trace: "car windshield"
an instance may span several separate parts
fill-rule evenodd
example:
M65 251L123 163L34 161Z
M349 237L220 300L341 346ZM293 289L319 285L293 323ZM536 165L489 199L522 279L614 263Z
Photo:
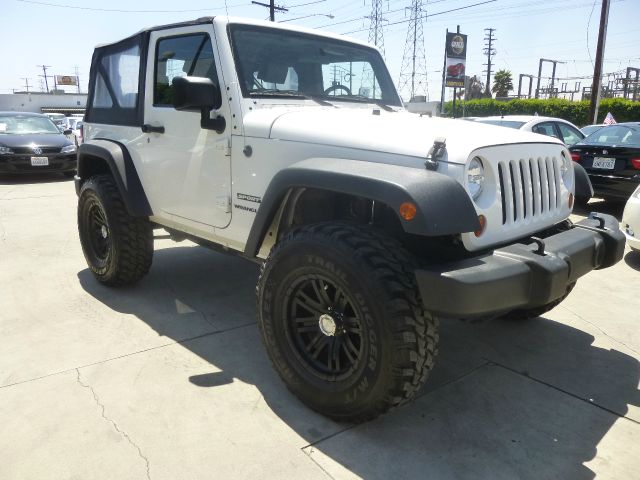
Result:
M618 145L640 147L640 131L624 126L609 126L599 129L588 136L580 143L590 145Z
M313 35L262 27L243 25L232 25L230 33L237 69L244 97L282 97L323 99L333 101L381 103L398 107L401 103L387 69L379 52L369 47Z
M48 117L28 116L12 115L10 116L0 116L0 135L5 134L55 134L60 133L57 127Z
M481 118L476 120L475 122L488 124L501 126L510 128L517 129L521 128L525 123L525 122L505 120L481 119Z

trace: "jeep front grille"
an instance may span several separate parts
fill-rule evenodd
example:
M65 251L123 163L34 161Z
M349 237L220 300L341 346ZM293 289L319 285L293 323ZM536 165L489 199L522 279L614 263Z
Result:
M555 157L539 157L526 159L503 161L499 161L498 168L502 206L502 225L510 224L553 212L560 208L561 190L561 184L560 161Z

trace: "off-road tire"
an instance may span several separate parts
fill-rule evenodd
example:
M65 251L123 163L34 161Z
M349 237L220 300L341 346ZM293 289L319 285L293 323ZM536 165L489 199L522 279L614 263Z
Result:
M274 367L290 390L313 410L339 421L361 422L375 417L412 399L425 381L434 363L438 340L438 320L427 312L422 304L415 282L413 260L397 241L370 228L352 225L323 223L301 227L291 232L273 248L262 267L256 290L259 322L263 342ZM322 333L319 322L322 311L336 319L335 324L348 330L331 336ZM290 312L311 312L300 304L319 305L323 300L335 304L301 319ZM322 341L326 342L318 356L326 359L324 368L312 356L312 346L317 349ZM345 355L349 345L358 345L355 362ZM316 344L306 338L320 338Z
M575 282L568 284L566 292L564 295L554 301L542 306L530 309L515 310L510 312L502 317L506 319L519 321L532 319L538 317L551 310L561 303L571 292L575 286Z
M108 286L121 286L134 283L141 279L150 269L153 256L153 232L151 223L145 218L133 217L129 215L113 178L107 174L92 177L83 184L78 201L78 229L83 252L89 268L98 281Z

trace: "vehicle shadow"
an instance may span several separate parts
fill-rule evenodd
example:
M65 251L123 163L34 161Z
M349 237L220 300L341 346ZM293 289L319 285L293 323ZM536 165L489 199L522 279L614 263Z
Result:
M362 478L492 478L594 478L594 473L584 464L595 457L599 443L619 417L629 414L629 405L640 406L638 387L640 365L635 358L614 349L594 346L594 337L568 325L542 318L522 322L497 320L473 323L453 320L442 321L439 362L415 402L359 427L333 423L306 408L288 392L270 366L255 325L254 289L258 267L243 259L218 254L199 247L176 247L156 250L151 273L136 286L128 289L110 289L99 284L86 268L77 274L84 290L116 312L134 315L161 335L168 336L212 365L212 372L185 376L184 381L203 388L217 388L237 380L256 386L273 412L311 446L304 451L313 456L319 454ZM178 305L204 317L212 326L212 334L190 336L189 315L166 316Z
M47 183L68 182L73 180L73 178L64 176L62 173L51 172L43 173L18 174L14 175L4 175L0 174L0 185L25 185Z
M640 271L640 252L631 250L633 251L628 252L624 257L624 260L627 265L635 270Z

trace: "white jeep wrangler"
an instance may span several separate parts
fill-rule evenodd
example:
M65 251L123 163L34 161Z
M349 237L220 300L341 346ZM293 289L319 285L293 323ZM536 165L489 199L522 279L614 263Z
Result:
M413 398L433 366L437 349L439 317L537 316L561 302L581 275L621 260L625 240L614 217L597 214L575 225L568 220L575 196L590 197L592 190L586 174L573 164L565 145L550 137L464 121L423 118L405 111L379 51L367 44L335 35L257 21L215 17L147 29L116 43L97 47L92 60L84 144L79 147L77 180L79 236L89 268L101 283L117 286L136 282L148 272L153 258L153 229L163 228L176 240L186 239L263 263L257 287L258 318L264 344L274 366L290 390L312 408L337 420L363 421Z

